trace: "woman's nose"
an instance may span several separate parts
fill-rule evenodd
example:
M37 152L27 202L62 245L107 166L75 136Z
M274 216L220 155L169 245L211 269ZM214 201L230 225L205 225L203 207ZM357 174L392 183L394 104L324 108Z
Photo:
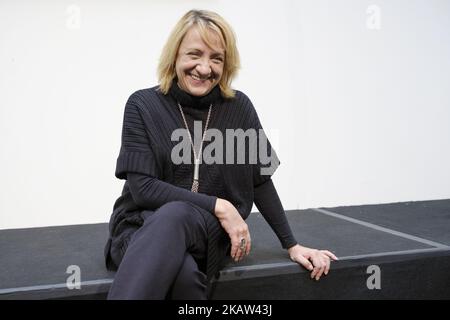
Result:
M197 70L201 76L205 76L205 77L210 75L211 73L211 69L210 64L206 61L200 61L198 65L196 67Z

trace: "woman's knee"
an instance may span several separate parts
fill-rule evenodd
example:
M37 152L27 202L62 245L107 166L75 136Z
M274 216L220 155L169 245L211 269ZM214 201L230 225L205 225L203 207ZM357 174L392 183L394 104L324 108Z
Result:
M189 211L193 209L191 203L186 201L177 200L175 201L171 201L166 203L160 207L159 206L158 211L163 211L167 210L172 211L172 210L183 211Z
M207 236L207 227L204 218L193 205L187 202L179 201L174 201L163 205L148 219L146 220L140 233L145 232L145 233L154 234L156 229L161 236L166 236L171 239L173 238L175 233L178 236L185 236L187 246L190 251L194 247L200 247L200 245Z

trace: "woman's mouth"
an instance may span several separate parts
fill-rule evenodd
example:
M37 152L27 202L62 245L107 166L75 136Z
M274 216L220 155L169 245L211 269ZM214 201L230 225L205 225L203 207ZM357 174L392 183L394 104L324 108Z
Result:
M189 76L196 81L198 81L203 82L208 80L212 80L214 79L213 75L210 75L205 77L201 77L192 73L189 73Z

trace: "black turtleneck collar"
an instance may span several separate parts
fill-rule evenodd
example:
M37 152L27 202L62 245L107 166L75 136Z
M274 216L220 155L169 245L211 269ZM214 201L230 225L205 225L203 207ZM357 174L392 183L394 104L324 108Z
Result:
M183 106L185 106L199 109L208 108L211 104L215 104L219 102L222 97L219 85L216 85L207 95L198 97L190 94L186 92L179 87L177 83L177 79L174 79L171 86L169 90L169 94L177 101Z

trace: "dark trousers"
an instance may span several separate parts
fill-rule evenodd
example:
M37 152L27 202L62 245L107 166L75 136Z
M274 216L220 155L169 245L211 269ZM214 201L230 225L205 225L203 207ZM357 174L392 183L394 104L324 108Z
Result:
M146 218L144 224L133 234L116 274L108 295L108 299L175 299L179 300L186 299L206 299L206 274L199 269L198 262L206 260L206 251L207 235L206 224L199 208L189 202L175 201L164 205Z

